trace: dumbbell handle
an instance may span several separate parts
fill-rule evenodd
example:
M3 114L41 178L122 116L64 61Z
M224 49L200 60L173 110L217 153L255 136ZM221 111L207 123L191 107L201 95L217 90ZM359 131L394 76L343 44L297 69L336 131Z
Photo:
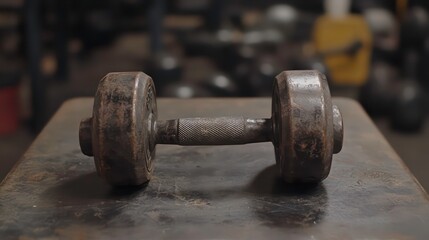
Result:
M271 119L252 119L241 117L218 117L216 118L185 118L170 120L157 120L154 125L154 128L156 132L156 143L159 144L196 145L231 145L251 143L272 141L272 123Z
M240 117L218 117L216 118L185 118L170 120L155 120L152 125L150 136L154 136L153 143L159 144L194 145L233 145L271 141L273 139L272 126L272 119L252 119ZM79 141L82 152L89 156L93 156L92 141L92 118L88 118L81 121L79 132Z

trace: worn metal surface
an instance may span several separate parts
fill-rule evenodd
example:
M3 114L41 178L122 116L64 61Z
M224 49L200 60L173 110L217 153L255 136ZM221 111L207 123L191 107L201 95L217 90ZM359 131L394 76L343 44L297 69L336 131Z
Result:
M152 79L142 72L131 72L109 73L100 82L95 97L92 117L82 120L79 130L79 140L82 152L89 156L94 156L98 173L114 186L132 186L144 184L151 179L152 160L155 153L155 144L202 145L234 145L269 141L273 142L277 164L284 180L289 183L317 183L326 178L330 171L333 153L337 153L341 150L343 141L343 126L340 110L333 106L326 77L318 71L307 70L305 71L283 71L276 77L273 88L272 111L271 118L252 119L243 117L185 118L169 120L157 120L155 90Z
M94 100L93 113L87 116L92 116L91 134L85 134L81 127L78 131L80 135L78 139L82 140L82 136L91 136L91 141L84 140L85 143L92 142L92 151L96 165L98 174L107 180L113 185L140 185L146 182L151 178L153 167L152 161L155 155L155 147L152 129L153 124L157 117L157 111L155 87L151 78L142 72L127 72L125 73L108 73L100 82ZM91 147L86 147L83 151L87 151ZM85 131L88 124L83 124Z
M353 101L342 99L333 99L343 113L345 131L343 151L334 156L330 177L314 188L303 188L284 185L272 160L274 156L271 143L261 143L238 146L204 146L186 147L167 145L158 146L154 177L148 186L138 189L114 189L97 177L92 159L83 155L79 148L77 130L81 119L90 114L92 106L92 99L77 99L66 102L37 139L14 170L0 186L0 239L25 239L38 238L61 239L155 239L159 238L170 239L234 238L251 239L428 239L429 205L427 196L360 107ZM252 117L264 117L270 114L271 99L204 99L188 100L162 99L158 101L161 119L202 116L209 117L224 115Z
M333 111L331 98L328 85L325 76L317 71L285 71L276 76L274 83L273 91L272 112L274 139L273 143L275 150L276 162L280 169L281 174L284 180L289 183L302 182L319 182L326 178L330 172L334 145L334 125L339 125L333 123Z

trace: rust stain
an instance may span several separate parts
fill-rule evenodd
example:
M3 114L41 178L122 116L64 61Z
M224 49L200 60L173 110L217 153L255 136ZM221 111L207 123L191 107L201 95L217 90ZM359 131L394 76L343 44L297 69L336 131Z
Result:
M49 173L47 172L38 172L40 173L36 173L29 176L28 177L27 179L30 181L37 182L39 182L43 180L49 176Z

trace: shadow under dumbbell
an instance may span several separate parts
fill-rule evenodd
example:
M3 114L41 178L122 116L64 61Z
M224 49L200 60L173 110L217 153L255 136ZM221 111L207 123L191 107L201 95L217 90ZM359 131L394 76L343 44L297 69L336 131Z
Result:
M252 181L249 185L247 189L250 193L253 193L257 195L294 195L310 195L315 193L322 188L324 188L322 183L311 183L291 184L285 183L285 181L281 178L278 167L275 165L273 165L268 167L261 171L258 175L254 177Z
M308 227L320 223L324 217L328 203L327 193L323 183L315 184L287 184L281 179L278 168L274 165L263 170L251 181L246 190L255 195L252 199L252 207L257 215L264 224L273 226L290 227Z
M66 205L69 204L91 203L100 201L111 200L125 200L130 199L136 196L138 192L143 190L147 187L147 183L136 187L113 187L98 176L96 172L85 174L63 182L59 185L49 190L47 195L50 199Z
M133 218L123 213L123 209L129 202L138 197L139 191L146 188L146 186L141 186L137 188L114 188L97 176L96 172L91 173L83 174L71 179L63 181L55 187L49 189L42 195L46 197L47 206L54 205L55 207L45 208L45 211L50 211L53 219L63 218L75 224L85 223L104 227L111 219L117 219L118 222L129 226L133 224Z

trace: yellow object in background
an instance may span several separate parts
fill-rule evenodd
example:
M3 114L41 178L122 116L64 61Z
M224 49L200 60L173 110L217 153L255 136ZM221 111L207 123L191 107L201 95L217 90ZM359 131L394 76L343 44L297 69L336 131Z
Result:
M331 79L334 84L343 85L359 86L364 84L367 80L369 74L370 62L372 47L372 39L370 31L363 17L359 15L350 15L340 18L333 18L327 15L322 16L318 18L315 24L313 35L314 46L317 53L323 56L325 63L330 71ZM344 49L356 42L360 43L361 47L353 54L344 53L338 50Z

